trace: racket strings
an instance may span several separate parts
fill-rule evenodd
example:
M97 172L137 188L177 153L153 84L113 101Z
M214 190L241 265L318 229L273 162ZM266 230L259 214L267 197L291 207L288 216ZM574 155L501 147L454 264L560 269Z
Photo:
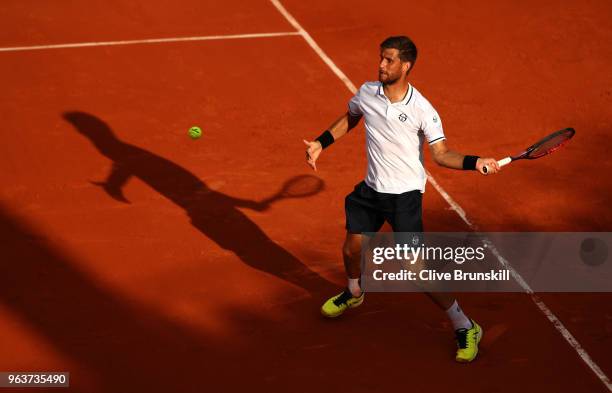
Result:
M574 135L574 131L571 129L567 129L549 136L535 145L530 150L528 154L528 158L538 158L548 154L556 150L562 146Z

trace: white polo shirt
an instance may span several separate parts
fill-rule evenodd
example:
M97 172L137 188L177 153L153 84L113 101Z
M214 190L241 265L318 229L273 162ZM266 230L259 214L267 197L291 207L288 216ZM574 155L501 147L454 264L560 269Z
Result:
M423 146L425 137L430 145L445 139L440 118L433 106L410 84L406 96L401 102L393 103L385 96L381 82L365 82L349 102L349 113L354 116L363 115L365 121L367 157L368 161L365 183L378 192L396 194L417 190L424 192L426 181L426 175L423 163Z

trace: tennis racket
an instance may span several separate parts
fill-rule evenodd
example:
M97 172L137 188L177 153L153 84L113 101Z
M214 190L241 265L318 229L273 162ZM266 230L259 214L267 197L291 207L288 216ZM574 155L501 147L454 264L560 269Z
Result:
M498 161L498 165L501 167L509 164L514 161L522 159L534 159L542 157L553 152L561 147L566 143L574 136L575 132L574 128L566 128L551 134L537 142L518 155L504 158ZM483 171L486 175L488 172L488 168L485 164Z
M324 187L324 181L317 177L312 175L301 175L294 177L285 182L279 191L273 195L263 200L262 203L268 204L276 201L280 199L293 198L302 198L314 195L321 191Z

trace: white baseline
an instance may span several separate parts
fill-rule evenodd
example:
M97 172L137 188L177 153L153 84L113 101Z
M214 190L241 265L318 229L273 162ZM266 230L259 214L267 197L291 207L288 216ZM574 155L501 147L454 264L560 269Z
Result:
M113 41L87 42L30 46L10 47L0 47L0 52L7 52L26 51L52 49L75 48L107 46L129 45L142 44L169 43L197 41L221 40L236 39L260 38L275 37L302 35L298 32L273 32L269 33L259 33L245 34L223 35L200 36L165 38L145 39Z

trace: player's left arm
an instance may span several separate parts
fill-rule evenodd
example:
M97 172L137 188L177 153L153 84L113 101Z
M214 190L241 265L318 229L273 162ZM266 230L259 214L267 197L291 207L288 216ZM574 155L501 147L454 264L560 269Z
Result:
M475 159L475 156L467 156L449 149L446 144L444 139L430 145L430 147L434 161L441 166L454 169L466 169L466 160ZM483 158L477 157L475 165L475 169L482 174L486 174L497 173L500 169L500 168L497 162L494 158ZM483 172L483 167L486 165L489 169L487 173Z

